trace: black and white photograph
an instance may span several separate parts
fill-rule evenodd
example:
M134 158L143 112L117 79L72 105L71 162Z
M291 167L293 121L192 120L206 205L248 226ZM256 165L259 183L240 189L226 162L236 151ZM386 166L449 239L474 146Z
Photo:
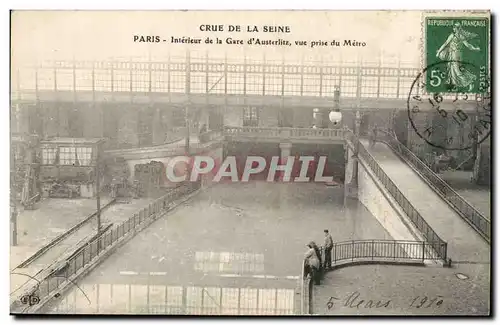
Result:
M109 11L73 10L11 10L10 15L10 192L9 231L10 315L28 315L269 316L488 316L492 315L491 259L492 215L491 12L486 10L323 10L209 11L191 10Z

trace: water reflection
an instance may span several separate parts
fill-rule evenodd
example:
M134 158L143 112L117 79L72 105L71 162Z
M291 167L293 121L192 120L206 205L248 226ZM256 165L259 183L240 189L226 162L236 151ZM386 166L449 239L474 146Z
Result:
M245 273L264 272L264 254L243 253L225 252L218 253L216 252L195 252L195 270L205 272L233 272L238 274Z
M63 298L55 301L56 306L48 313L57 314L179 314L204 315L289 315L294 314L294 294L295 290L291 289L261 288L230 288L191 286L186 287L158 285L114 284L95 284L91 285L82 285L83 292L79 290L73 290Z

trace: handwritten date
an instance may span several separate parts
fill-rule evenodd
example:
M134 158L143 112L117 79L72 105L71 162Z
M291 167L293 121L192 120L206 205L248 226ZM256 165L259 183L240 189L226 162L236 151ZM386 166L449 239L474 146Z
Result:
M390 308L396 304L392 299L387 300L373 299L362 299L360 293L356 291L349 295L344 299L332 296L329 299L326 305L329 310L337 306L360 309L373 309ZM438 295L434 297L422 296L417 296L408 301L402 302L410 308L416 308L418 309L423 308L440 307L444 301L442 296Z

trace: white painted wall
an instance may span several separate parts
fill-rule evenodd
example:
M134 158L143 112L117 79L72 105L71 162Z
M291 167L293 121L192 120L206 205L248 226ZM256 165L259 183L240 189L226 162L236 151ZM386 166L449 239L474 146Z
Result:
M399 213L391 204L388 199L377 185L371 175L366 170L361 162L358 167L358 199L377 219L395 240L409 240L414 241L419 239L414 237L413 233L408 228L402 220L402 218ZM384 186L380 183L381 186Z

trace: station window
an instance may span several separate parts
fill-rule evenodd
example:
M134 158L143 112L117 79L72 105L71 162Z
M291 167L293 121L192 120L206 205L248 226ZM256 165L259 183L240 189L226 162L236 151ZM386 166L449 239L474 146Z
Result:
M43 148L42 151L42 164L46 165L50 165L55 164L56 160L56 156L57 150L56 148Z
M258 126L259 117L258 114L258 108L256 107L245 107L243 110L243 126Z
M77 160L79 165L82 166L87 166L91 165L92 157L92 148L88 147L78 147L80 148L76 148Z
M60 147L60 155L59 160L61 165L72 165L76 164L76 148L74 147Z

